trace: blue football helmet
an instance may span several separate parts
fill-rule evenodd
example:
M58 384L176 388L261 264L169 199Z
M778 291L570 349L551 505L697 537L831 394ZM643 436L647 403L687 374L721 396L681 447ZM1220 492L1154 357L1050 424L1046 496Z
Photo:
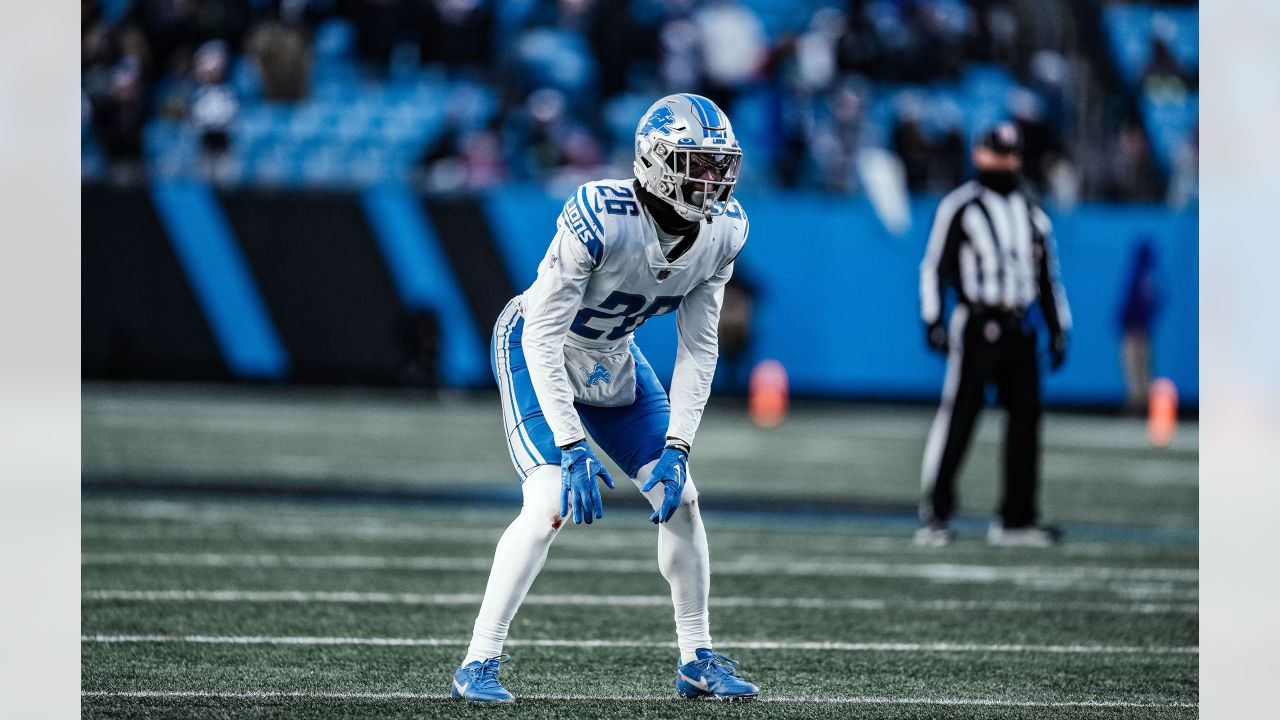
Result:
M723 213L738 179L742 153L727 115L707 98L692 94L674 94L663 98L652 105L640 120L636 132L634 172L642 187L671 205L680 216L688 220L709 219Z

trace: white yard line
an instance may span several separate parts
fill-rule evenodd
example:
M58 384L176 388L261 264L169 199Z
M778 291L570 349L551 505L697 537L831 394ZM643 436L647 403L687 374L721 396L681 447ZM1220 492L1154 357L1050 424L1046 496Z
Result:
M336 523L334 518L316 522L283 521L278 518L249 519L245 514L228 514L224 516L192 518L184 522L159 525L137 525L86 519L81 525L81 540L130 541L172 540L260 542L275 541L342 540L375 543L402 543L439 542L493 546L502 533L504 519L459 525L443 525L434 516L429 523L380 522L361 519L353 523L346 519ZM871 535L852 532L772 529L769 533L771 537L804 539L810 542L824 538L832 540L818 549L832 555L838 550L845 556L869 553L919 555L921 551L912 545L909 535ZM621 549L632 548L650 551L656 546L657 530L611 527L592 527L589 532L564 532L557 538L557 546ZM1154 553L1148 548L1134 544L1082 541L1065 544L1055 552L1063 556L1099 558L1148 557ZM724 526L716 531L713 543L718 549L760 546L759 533ZM952 555L971 548L952 548L947 551Z
M946 599L910 601L867 598L761 598L728 596L711 598L710 606L725 608L835 609L877 611L900 609L946 612L1090 612L1124 614L1198 613L1196 603L1121 603L1065 602L1059 603ZM483 598L481 594L437 594L366 592L203 590L98 590L82 593L82 602L184 603L189 602L382 604L438 606L478 606ZM605 607L670 607L671 597L662 595L535 594L525 597L526 605L563 605Z
M780 557L739 555L733 559L715 563L714 572L723 575L837 576L923 579L937 582L976 583L1012 582L1021 584L1055 586L1091 581L1120 582L1198 583L1198 569L1184 568L1135 568L1092 566L999 566L951 563L898 563L847 561L803 561ZM146 566L292 568L300 569L489 571L491 562L489 557L466 558L431 556L335 555L192 553L88 552L81 555L82 566ZM549 571L587 571L619 574L651 573L656 571L656 560L577 558L555 558L546 566Z
M1003 699L858 697L790 697L765 695L758 702L803 704L896 705L928 705L1053 708L1196 708L1198 703L1172 701L1164 702L1145 702L1089 699L1054 701ZM285 699L386 700L423 700L438 701L451 699L447 694L402 691L366 692L312 690L298 691L245 690L241 691L170 690L82 690L82 698L153 698L194 699L198 698L252 700ZM520 695L518 700L549 701L681 702L679 698L669 695Z
M241 517L237 520L228 519L224 522L206 522L167 526L127 526L89 522L81 525L81 540L134 541L175 540L259 542L275 540L298 541L325 540L348 540L383 543L392 542L446 542L454 544L479 544L493 547L504 530L502 524L477 526L404 525L381 525L372 523L336 524L336 519L323 523L272 522L266 519L257 524ZM656 546L657 530L616 530L600 533L565 533L558 538L557 545L579 546L616 549L638 547L650 549ZM908 540L898 537L897 544L906 549Z
M869 643L793 641L748 641L720 640L715 646L727 650L795 650L817 652L916 652L1094 654L1163 655L1198 655L1198 646L1049 645L948 643L944 642L916 643ZM81 636L81 643L176 643L230 645L329 646L426 647L466 647L470 642L465 638L400 638L309 636L243 636L143 634L127 635L96 634ZM509 647L609 648L631 649L676 648L675 642L616 640L514 639L505 642Z

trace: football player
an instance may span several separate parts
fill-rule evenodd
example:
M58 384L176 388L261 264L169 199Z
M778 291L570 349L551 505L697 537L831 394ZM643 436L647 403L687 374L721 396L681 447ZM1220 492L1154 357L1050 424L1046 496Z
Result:
M550 545L571 513L575 525L604 517L599 481L612 489L615 483L587 441L587 435L622 468L653 506L650 520L658 525L658 566L671 588L680 657L676 677L677 694L684 698L751 699L760 691L736 672L737 663L712 650L708 611L710 575L708 547L688 461L717 363L717 328L724 288L748 234L748 219L733 194L743 154L727 117L712 101L698 95L678 94L659 99L641 118L635 136L634 178L584 183L567 199L534 284L508 304L495 323L490 359L500 393L509 454L522 480L523 508L500 539L467 655L452 680L451 697L480 702L509 702L515 699L498 681L502 650L511 622L546 559ZM679 341L669 397L631 335L650 318L675 312Z

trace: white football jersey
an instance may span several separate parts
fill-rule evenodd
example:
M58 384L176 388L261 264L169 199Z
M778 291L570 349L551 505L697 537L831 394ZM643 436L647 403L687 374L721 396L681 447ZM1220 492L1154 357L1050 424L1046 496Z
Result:
M518 299L525 321L522 344L534 389L557 444L562 445L585 436L573 405L573 394L564 368L563 343L608 352L626 346L635 330L652 317L676 312L679 342L671 388L672 418L668 434L691 443L709 392L718 353L717 328L724 286L731 275L733 262L747 240L749 221L737 200L730 199L723 214L698 223L698 234L690 247L672 263L665 259L654 221L635 194L633 180L600 180L581 185L566 203L557 221L557 232L539 268L537 279Z

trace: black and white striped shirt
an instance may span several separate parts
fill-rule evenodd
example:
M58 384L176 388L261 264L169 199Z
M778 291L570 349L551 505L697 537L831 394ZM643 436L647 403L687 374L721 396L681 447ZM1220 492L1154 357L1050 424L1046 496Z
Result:
M920 270L921 315L926 325L941 321L943 290L946 283L955 286L962 302L969 306L1024 311L1039 298L1048 328L1054 333L1069 331L1071 316L1059 274L1051 223L1048 217L1036 203L1018 189L1004 195L972 179L947 195L939 205Z

